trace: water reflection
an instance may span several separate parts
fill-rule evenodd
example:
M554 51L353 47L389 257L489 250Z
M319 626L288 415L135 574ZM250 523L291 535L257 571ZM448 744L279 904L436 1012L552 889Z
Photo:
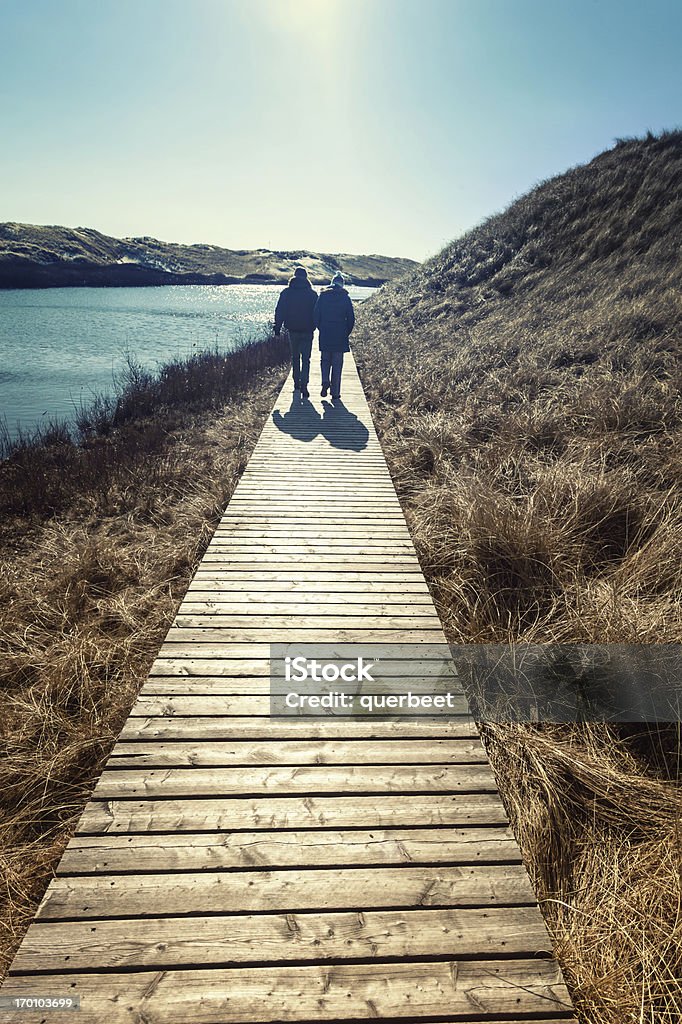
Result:
M225 352L254 337L261 337L273 322L274 308L281 286L245 285L225 286L199 285L138 288L67 288L0 291L0 416L13 434L19 421L27 430L44 418L71 417L80 403L111 388L124 363L126 353L130 353L141 365L153 369L172 358L181 358L217 346ZM356 301L367 297L374 289L353 287L351 294Z

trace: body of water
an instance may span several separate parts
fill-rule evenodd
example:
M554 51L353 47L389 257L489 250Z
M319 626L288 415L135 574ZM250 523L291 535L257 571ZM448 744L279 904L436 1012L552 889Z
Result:
M111 390L128 353L139 363L152 369L169 360L216 347L227 351L252 338L261 338L271 326L280 286L246 285L220 286L200 285L136 288L71 288L0 291L0 418L13 436L19 427L29 430L54 418L72 418L75 409L96 395ZM349 288L355 302L367 297L375 289Z

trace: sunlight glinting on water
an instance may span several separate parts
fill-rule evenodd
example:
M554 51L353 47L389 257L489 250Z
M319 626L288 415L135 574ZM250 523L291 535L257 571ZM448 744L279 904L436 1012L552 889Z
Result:
M54 418L70 418L81 403L112 388L116 375L122 369L127 352L141 365L153 369L174 358L184 359L196 352L217 347L225 352L251 339L263 337L271 327L280 285L195 285L139 288L67 288L0 291L0 419L14 435L18 422L25 430ZM369 288L350 288L353 299L363 299L374 290Z

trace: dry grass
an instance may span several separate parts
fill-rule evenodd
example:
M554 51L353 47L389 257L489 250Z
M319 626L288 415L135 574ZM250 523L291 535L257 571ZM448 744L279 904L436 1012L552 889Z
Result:
M643 726L629 737L623 729L594 724L570 727L486 726L483 735L516 833L537 888L550 930L581 1020L592 1022L652 1022L669 1024L680 1019L680 980L682 976L682 932L680 868L680 795L675 782L680 737L678 727L648 733ZM661 755L654 766L649 755L653 751Z
M678 226L682 221L682 133L620 144L585 167L549 182L449 247L411 278L389 286L362 306L354 348L387 459L450 642L682 642L682 407L679 390L682 314ZM489 751L582 1021L592 1024L677 1024L682 1017L682 860L678 731L654 728L634 740L625 728L498 725L486 730Z
M49 477L60 515L50 516L37 489L35 505L22 515L14 508L0 566L0 825L0 974L6 969L48 883L51 874L165 634L194 569L235 486L285 375L281 365L263 366L253 375L243 358L229 358L232 376L222 392L223 411L200 411L201 405L215 407L220 398L158 406L156 415L145 421L130 419L140 443L133 447L114 430L109 438L107 458L88 462L90 448L69 444L51 455L37 444L33 452L35 464L86 466L79 484L58 486L58 476ZM31 449L25 444L18 452L25 466L31 466ZM8 502L12 489L0 486ZM277 364L276 352L264 359ZM21 501L28 502L28 482Z

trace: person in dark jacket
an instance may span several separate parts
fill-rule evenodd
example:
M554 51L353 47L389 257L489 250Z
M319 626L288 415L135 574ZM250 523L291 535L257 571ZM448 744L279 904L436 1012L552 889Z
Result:
M344 279L341 273L336 273L333 277L330 286L321 292L314 309L314 324L319 330L319 345L321 356L322 397L325 397L331 388L331 400L339 400L344 353L350 351L349 338L355 323L355 317L352 301L344 285Z
M298 265L287 287L280 293L275 312L275 335L279 336L283 325L287 329L290 342L294 383L294 392L300 391L302 398L309 398L308 386L310 362L314 329L314 309L317 298L317 294L309 282L306 269Z

